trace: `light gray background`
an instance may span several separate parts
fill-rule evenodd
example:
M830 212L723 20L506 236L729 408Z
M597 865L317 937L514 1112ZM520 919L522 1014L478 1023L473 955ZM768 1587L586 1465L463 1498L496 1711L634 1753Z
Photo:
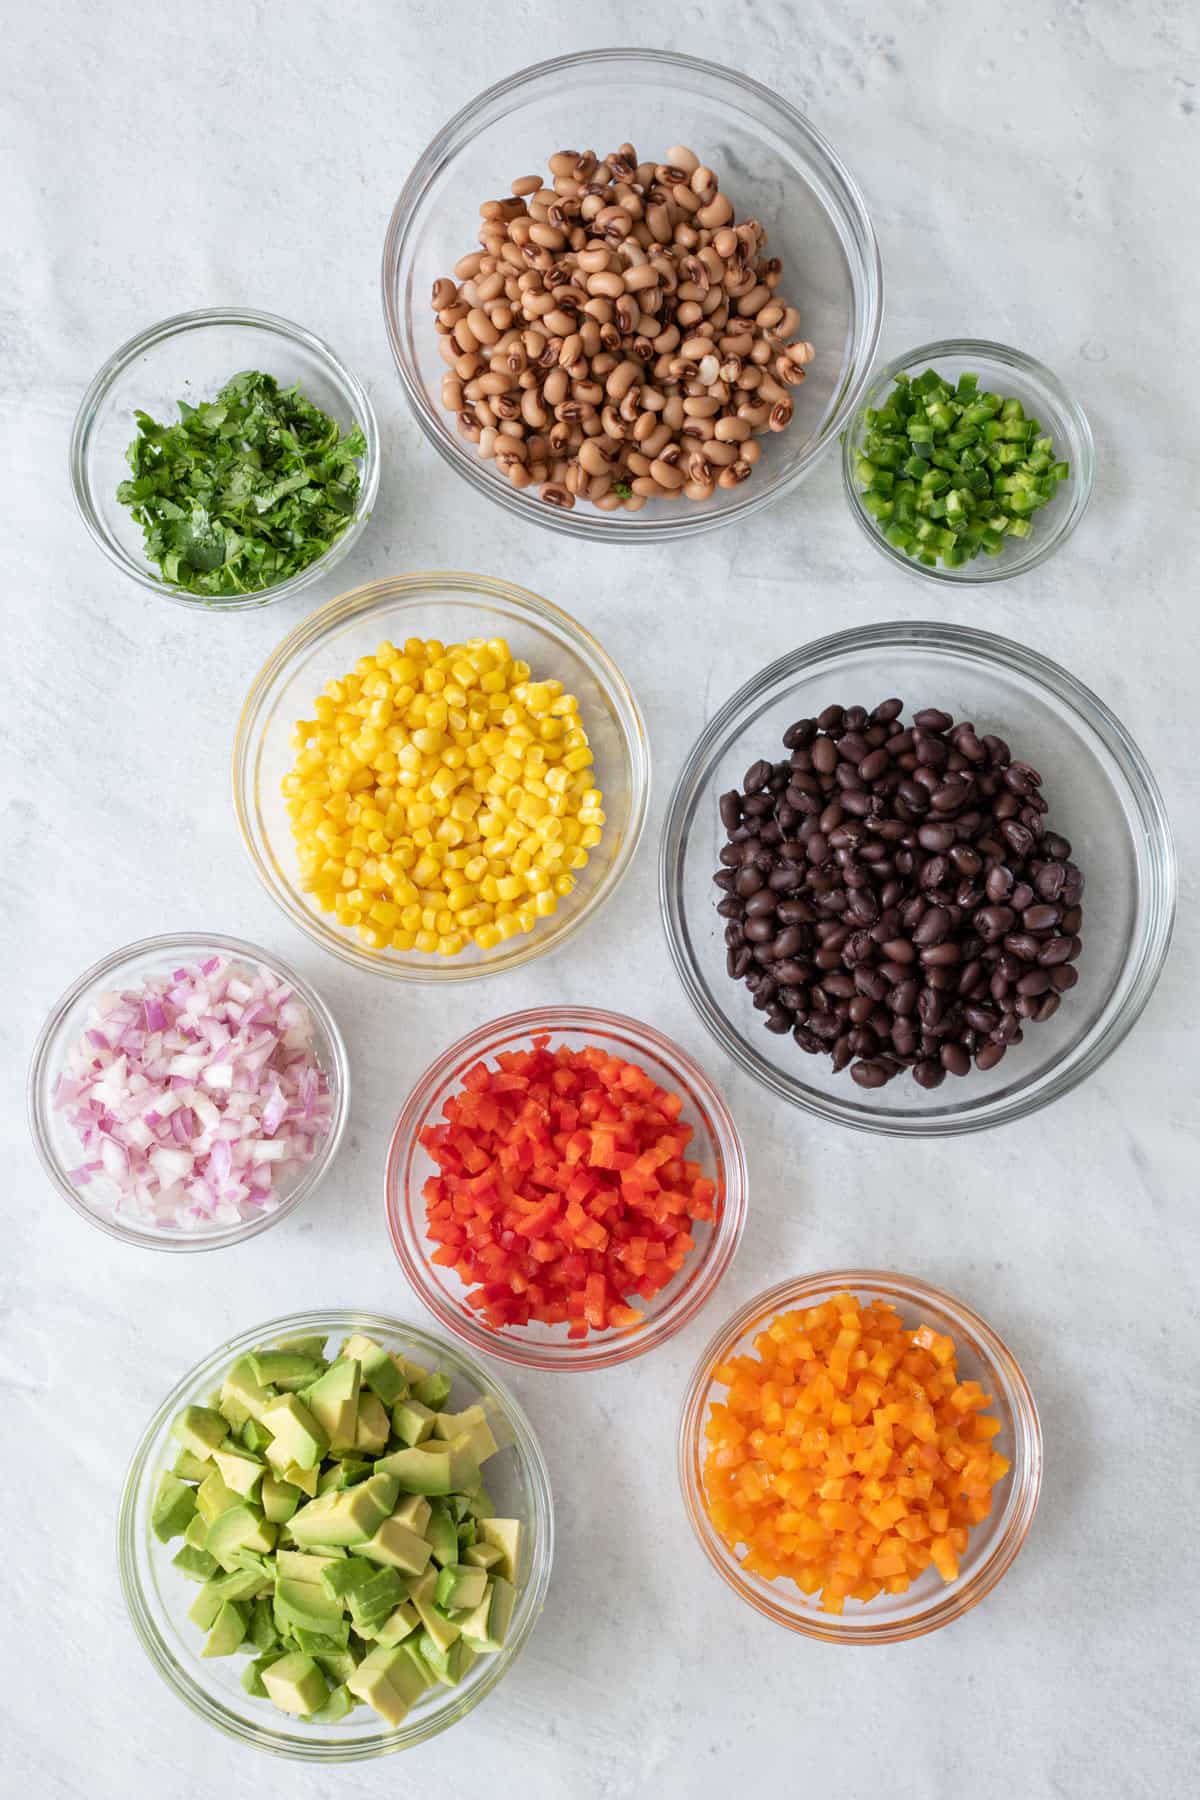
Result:
M1183 0L696 4L668 11L596 0L570 25L553 5L103 4L42 0L7 10L3 34L0 271L0 587L5 618L2 1047L9 1226L1 1270L5 1572L0 1647L0 1781L5 1795L320 1800L405 1791L417 1800L707 1800L738 1793L1175 1800L1195 1781L1196 1444L1196 786L1196 144L1200 130L1196 14ZM302 1305L352 1304L422 1318L391 1257L380 1216L382 1148L406 1087L438 1048L485 1017L552 997L622 1006L674 1032L725 1085L749 1144L753 1214L737 1264L704 1316L665 1350L606 1376L513 1378L542 1437L556 1487L561 1549L544 1619L506 1683L466 1724L401 1760L323 1773L272 1763L207 1731L154 1676L131 1634L117 1590L112 1531L126 1460L149 1411L183 1370L234 1330ZM832 456L799 493L751 525L665 549L595 551L509 520L444 470L407 417L380 320L377 266L388 212L413 159L451 112L500 74L557 51L639 41L666 43L725 61L776 86L834 140L863 184L880 238L888 291L883 353L948 333L995 336L1041 355L1080 397L1096 429L1099 474L1091 514L1063 554L1021 582L946 600L872 555L849 518ZM676 987L655 910L655 845L672 776L711 705L783 649L836 627L924 614L1002 629L1060 660L1107 700L1141 743L1164 786L1183 854L1182 921L1164 981L1135 1035L1088 1086L1025 1124L973 1139L909 1146L817 1127L724 1067ZM261 659L306 611L339 590L391 571L458 564L523 582L575 611L609 647L643 699L658 767L651 821L635 871L614 905L559 957L437 999L344 969L288 928L257 886L233 826L227 763L240 699ZM800 1640L758 1618L715 1578L687 1533L673 1475L676 1420L684 1377L722 1315L785 1274L859 1262L919 1272L962 1295L1006 1335L1032 1377L1048 1453L1042 1505L1023 1556L988 1601L947 1631L908 1645L854 1653ZM25 1061L45 1009L80 968L121 942L193 925L248 935L296 960L348 1027L356 1099L349 1137L330 1181L303 1211L249 1246L202 1259L158 1256L112 1244L68 1213L33 1163L21 1108ZM69 426L84 385L109 351L145 324L190 306L241 302L294 316L329 338L372 389L387 459L376 519L333 581L286 606L240 617L190 617L116 577L74 517L65 470Z

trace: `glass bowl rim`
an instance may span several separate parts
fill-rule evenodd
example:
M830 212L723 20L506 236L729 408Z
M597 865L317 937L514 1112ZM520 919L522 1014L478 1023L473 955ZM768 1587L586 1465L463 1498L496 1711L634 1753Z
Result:
M374 409L365 385L324 339L301 325L273 313L245 307L215 307L189 310L157 322L130 337L108 356L88 385L74 415L69 448L69 473L77 512L94 542L120 572L174 605L206 612L240 611L276 602L297 593L340 561L365 528L375 503L380 477L380 433ZM264 331L298 345L314 355L353 401L354 419L366 437L356 515L322 555L285 581L238 596L194 596L156 576L148 563L136 561L111 535L94 504L87 468L87 452L98 407L117 380L143 352L171 338L213 325L245 326Z
M299 622L276 646L254 677L241 708L234 740L232 770L234 804L241 838L263 889L285 916L311 940L352 967L393 980L428 985L479 980L522 966L564 943L617 892L633 864L647 820L652 776L650 743L640 705L622 670L590 631L555 603L503 579L457 570L407 572L360 585L327 602ZM260 718L273 688L294 660L335 626L386 602L403 611L430 604L430 588L463 606L474 596L503 600L517 617L541 631L548 627L562 636L608 690L630 766L630 819L618 854L584 906L546 931L535 929L500 958L456 967L461 958L429 959L429 967L409 967L377 956L314 916L294 899L291 884L277 886L260 849L252 822L253 800L251 785Z
M671 959L689 999L715 1041L746 1072L775 1095L820 1118L879 1135L918 1138L955 1136L995 1127L1029 1115L1071 1091L1105 1062L1138 1021L1154 990L1169 949L1176 909L1177 867L1172 834L1161 791L1149 765L1130 733L1099 697L1063 667L1027 645L979 629L936 621L896 619L824 635L773 661L741 684L703 729L682 766L669 800L662 832L659 871L660 910ZM741 726L767 709L766 696L783 681L835 656L846 657L883 648L938 650L981 666L1008 669L1055 696L1088 725L1117 765L1144 824L1150 859L1150 881L1138 887L1136 916L1144 931L1134 978L1127 995L1103 1029L1033 1095L1021 1088L989 1117L968 1113L876 1117L834 1096L800 1092L757 1051L745 1047L720 1010L706 998L685 945L680 888L682 865L702 782Z
M553 1003L516 1012L487 1022L457 1039L423 1072L405 1099L390 1138L385 1169L384 1200L387 1227L393 1250L410 1287L443 1327L480 1352L512 1365L558 1373L581 1373L614 1367L643 1355L669 1340L708 1303L736 1256L748 1213L748 1170L741 1136L728 1104L710 1077L680 1044L644 1021L598 1008ZM702 1252L692 1283L656 1321L603 1342L566 1340L550 1345L527 1343L484 1328L447 1304L425 1272L425 1257L414 1252L403 1226L402 1181L420 1129L428 1119L437 1088L454 1069L469 1060L487 1057L507 1043L543 1032L599 1032L659 1059L680 1082L699 1111L724 1167L725 1187L723 1214Z
M295 1210L317 1187L336 1158L350 1114L350 1061L340 1029L324 1000L282 957L249 941L218 933L182 932L156 935L122 945L85 969L52 1005L38 1033L27 1077L27 1115L31 1136L42 1167L58 1191L78 1215L110 1237L143 1249L176 1253L218 1250L252 1239ZM51 1142L49 1128L49 1059L53 1040L71 1012L123 964L139 963L144 968L174 952L193 954L202 950L217 951L233 960L248 961L267 969L291 985L309 1009L332 1049L331 1067L325 1071L334 1103L330 1132L288 1196L274 1210L217 1232L168 1236L100 1215L83 1204Z
M381 292L386 332L404 393L422 433L445 462L487 498L513 515L562 533L595 542L642 543L669 541L710 531L751 516L791 492L829 450L852 415L869 381L883 321L884 290L881 254L863 192L833 146L802 112L765 84L738 71L676 51L630 46L604 46L553 57L521 68L477 93L440 128L409 172L393 208L386 233L381 265ZM758 487L749 482L745 496L720 513L681 513L647 520L638 515L590 515L532 503L518 491L485 476L482 462L448 434L409 367L408 342L390 274L400 266L411 226L430 184L476 133L477 118L498 103L545 78L565 75L588 64L621 65L639 61L657 65L665 71L688 70L770 106L823 166L837 188L855 233L860 269L850 264L849 283L863 315L860 346L848 353L849 370L842 374L839 398L819 436L788 473Z
M919 1277L888 1271L853 1268L829 1270L785 1280L751 1297L710 1339L688 1378L680 1414L677 1445L677 1474L685 1509L694 1534L710 1563L734 1591L764 1616L800 1634L827 1642L865 1646L906 1641L930 1633L968 1612L996 1586L1025 1544L1038 1505L1044 1464L1044 1448L1040 1418L1031 1387L1017 1359L996 1330L964 1302ZM955 1593L946 1595L918 1619L907 1617L848 1627L839 1616L819 1613L799 1614L753 1589L710 1526L702 1504L701 1436L712 1387L711 1370L720 1357L753 1327L781 1310L816 1303L841 1291L872 1294L901 1306L931 1303L953 1321L956 1335L966 1332L986 1354L992 1378L1000 1384L1013 1417L1015 1448L1022 1452L1023 1481L1010 1503L1011 1516L983 1560Z
M891 545L865 508L853 469L860 420L857 408L843 430L841 463L843 484L854 519L879 552L916 579L934 581L950 587L980 586L1019 576L1038 566L1071 536L1090 505L1095 479L1095 445L1090 423L1083 408L1053 371L1028 353L993 340L949 338L918 346L874 369L858 398L862 405L870 404L898 375L918 363L934 365L939 357L969 358L1015 370L1044 391L1058 405L1079 439L1080 455L1069 484L1073 490L1061 512L1040 534L1035 528L1026 541L1029 548L1015 556L977 557L960 569L930 568Z
M329 1307L288 1314L238 1334L189 1369L157 1407L140 1436L126 1471L117 1524L118 1567L125 1608L142 1648L170 1689L194 1712L235 1740L292 1760L337 1763L366 1760L416 1746L458 1722L494 1689L527 1641L543 1609L554 1560L555 1523L552 1487L541 1444L522 1405L498 1374L478 1364L466 1351L420 1326L372 1311ZM306 1335L323 1328L328 1337L348 1326L400 1336L433 1356L449 1356L464 1364L481 1391L498 1390L530 1492L530 1528L535 1531L530 1577L518 1598L519 1622L502 1649L490 1659L489 1672L443 1712L409 1727L390 1728L361 1743L274 1741L276 1733L244 1721L223 1704L204 1693L189 1672L170 1652L146 1606L139 1564L137 1493L155 1445L176 1410L209 1384L222 1367L256 1345L280 1337Z

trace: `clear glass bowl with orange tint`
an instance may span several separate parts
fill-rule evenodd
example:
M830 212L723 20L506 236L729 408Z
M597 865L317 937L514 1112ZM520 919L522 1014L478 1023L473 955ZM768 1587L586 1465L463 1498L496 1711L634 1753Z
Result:
M1012 1353L990 1325L960 1301L915 1277L853 1268L787 1281L753 1298L713 1336L695 1368L685 1396L678 1442L678 1472L689 1521L708 1559L732 1588L761 1614L801 1634L840 1644L888 1644L924 1635L961 1616L988 1594L1010 1567L1025 1540L1037 1506L1042 1472L1042 1435L1031 1388ZM864 1302L881 1298L894 1306L908 1329L924 1323L954 1338L961 1380L978 1380L993 1400L988 1410L1002 1422L994 1448L1011 1462L1010 1470L995 1490L993 1514L972 1529L957 1579L947 1584L930 1568L902 1594L882 1594L867 1603L848 1600L841 1616L820 1611L820 1594L808 1596L786 1577L769 1582L745 1570L712 1526L704 1506L703 1467L706 1449L705 1425L711 1400L725 1393L711 1379L713 1369L728 1357L752 1352L753 1338L781 1312L813 1306L847 1290Z
M386 1173L387 1220L393 1248L409 1283L441 1324L480 1352L530 1368L577 1371L608 1368L658 1347L691 1320L711 1296L736 1253L746 1215L747 1181L743 1145L728 1107L705 1073L679 1046L648 1025L598 1009L552 1006L518 1013L487 1024L451 1046L433 1064L409 1095L392 1134ZM548 1035L552 1048L564 1044L576 1050L593 1044L642 1068L657 1084L684 1097L682 1119L694 1128L688 1153L716 1185L715 1220L694 1226L695 1247L674 1279L651 1300L630 1299L644 1315L641 1326L590 1332L585 1339L569 1339L566 1327L537 1324L499 1329L484 1325L465 1299L468 1291L455 1270L432 1263L433 1246L425 1235L424 1182L437 1168L419 1141L423 1129L441 1120L444 1103L460 1090L463 1075L481 1060L490 1063L500 1052L527 1049L542 1035Z

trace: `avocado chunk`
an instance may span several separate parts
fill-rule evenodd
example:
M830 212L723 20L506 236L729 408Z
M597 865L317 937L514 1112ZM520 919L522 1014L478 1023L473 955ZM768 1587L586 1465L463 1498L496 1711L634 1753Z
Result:
M177 1567L188 1579L204 1582L215 1574L219 1566L214 1558L205 1549L199 1549L185 1543L173 1559L173 1566Z
M373 1579L378 1572L377 1565L357 1555L349 1555L339 1560L331 1560L320 1576L321 1585L330 1597L341 1600Z
M214 1465L212 1473L202 1482L196 1492L195 1500L198 1512L210 1525L225 1511L242 1504L242 1497L228 1487Z
M199 1459L207 1459L227 1435L227 1423L219 1411L190 1404L173 1420L171 1428L172 1434L185 1450L189 1451Z
M313 1361L323 1364L328 1360L325 1355L326 1337L322 1335L310 1335L280 1341L275 1347L277 1350L292 1352L306 1357Z
M392 1429L407 1447L412 1447L431 1437L436 1416L433 1410L414 1399L407 1398L398 1402L392 1409Z
M224 1511L211 1523L206 1542L206 1550L228 1571L236 1567L236 1554L242 1550L266 1552L275 1546L276 1527L265 1520L259 1507L248 1504L240 1504Z
M462 1636L476 1651L497 1651L502 1647L508 1632L515 1601L515 1589L505 1578L497 1576L490 1578L487 1593L474 1611L459 1620Z
M310 1715L314 1723L325 1724L336 1724L349 1715L356 1705L355 1698L346 1685L342 1684L332 1689L325 1703Z
M344 1453L325 1470L318 1482L318 1494L354 1485L372 1474L374 1467L373 1461L355 1454Z
M373 1340L356 1332L344 1342L341 1355L358 1361L361 1369L361 1382L374 1393L387 1409L408 1393L408 1384L387 1351Z
M460 1627L456 1622L452 1622L436 1607L436 1573L431 1567L414 1587L410 1598L424 1628L443 1651L447 1650L460 1635Z
M447 1564L439 1570L435 1590L435 1603L446 1612L473 1610L484 1597L487 1587L487 1575L483 1569L460 1564Z
M435 1415L433 1434L438 1439L451 1440L463 1434L467 1437L476 1464L480 1465L498 1451L498 1445L483 1407L477 1404L456 1413L439 1412Z
M245 1666L240 1677L240 1685L249 1696L257 1698L269 1698L267 1691L261 1679L262 1671L278 1658L263 1654Z
M198 1509L189 1522L184 1534L185 1545L198 1550L205 1550L209 1522Z
M213 1460L226 1486L243 1498L254 1499L265 1472L265 1466L261 1459L228 1442L213 1451Z
M435 1441L396 1451L378 1461L375 1469L395 1476L402 1491L432 1496L443 1496L472 1486L479 1480L479 1472L466 1437L460 1436L449 1442Z
M160 1477L151 1512L151 1524L155 1535L162 1543L184 1534L197 1510L196 1490L165 1470Z
M248 1626L248 1639L260 1653L264 1655L277 1647L280 1640L274 1621L272 1598L264 1596L253 1599Z
M295 1716L307 1716L317 1712L329 1699L329 1685L323 1672L312 1657L302 1652L295 1652L281 1658L262 1669L261 1680L268 1696L278 1709Z
M299 1545L338 1545L359 1546L366 1542L389 1514L397 1493L396 1483L376 1464L377 1472L367 1480L351 1488L322 1495L299 1509L290 1521L291 1533Z
M366 1656L346 1684L354 1695L370 1704L388 1724L398 1725L430 1684L429 1671L418 1656L407 1654L405 1644L392 1647L377 1647Z
M440 1372L434 1372L424 1376L413 1385L411 1391L416 1400L435 1411L445 1406L450 1396L452 1384L450 1378Z
M328 1447L335 1451L355 1448L360 1380L360 1365L355 1360L342 1357L332 1364L311 1384L304 1388L302 1397L310 1412L325 1434Z
M446 1650L441 1649L427 1631L422 1631L415 1642L424 1661L437 1681L448 1687L455 1687L460 1683L476 1659L476 1654L461 1637Z
M402 1601L389 1616L385 1622L374 1634L374 1641L377 1646L391 1647L401 1642L415 1630L419 1623L419 1616L409 1601Z
M233 1429L240 1429L250 1419L261 1422L262 1414L276 1397L276 1390L262 1387L256 1379L251 1359L244 1355L229 1369L219 1393L220 1410Z
M280 1475L279 1479L311 1498L317 1494L320 1473L319 1465L304 1470L294 1463L287 1466Z
M181 1449L170 1472L179 1479L191 1483L197 1484L204 1481L212 1469L212 1462L199 1457L189 1450Z
M213 1658L234 1654L240 1647L245 1637L246 1615L242 1607L232 1601L223 1601L201 1652L203 1658Z
M440 1500L434 1502L425 1534L430 1546L432 1557L436 1563L443 1565L457 1562L459 1558L459 1545L458 1532L451 1514L446 1504Z
M277 1524L286 1523L296 1510L302 1496L301 1489L269 1472L265 1472L262 1479L260 1493L260 1501L266 1518Z
M276 1472L286 1474L289 1465L295 1465L302 1469L315 1469L329 1448L328 1437L309 1408L294 1394L285 1394L270 1402L263 1412L259 1421L272 1435L272 1443L268 1446L267 1455Z
M344 1556L333 1554L318 1555L282 1549L277 1552L275 1560L275 1578L306 1582L318 1584L325 1569L338 1567L347 1560Z
M519 1563L522 1533L520 1520L509 1518L494 1517L480 1521L479 1533L482 1543L499 1551L501 1560L496 1566L498 1574L511 1583L515 1582Z
M311 1652L328 1678L335 1683L344 1684L353 1673L360 1659L347 1647L346 1649Z
M281 1635L297 1630L317 1632L332 1638L344 1638L344 1618L341 1602L330 1598L319 1583L278 1578L275 1585L273 1612L275 1625Z
M420 1536L425 1536L432 1509L430 1503L424 1496L416 1494L400 1495L391 1516Z
M305 1387L319 1378L325 1368L324 1359L314 1358L294 1350L278 1349L252 1353L249 1359L255 1378L261 1387L273 1386L286 1391L295 1391Z
M248 1419L242 1426L238 1434L241 1445L253 1455L261 1459L271 1441L271 1434L254 1419Z
M355 1449L377 1456L386 1450L391 1428L389 1415L383 1403L372 1391L359 1391Z
M395 1568L413 1575L420 1575L428 1564L431 1552L430 1544L408 1526L393 1516L383 1521L369 1540L357 1546L357 1554L366 1559Z
M377 1569L370 1580L352 1589L346 1596L354 1623L361 1635L370 1636L385 1623L391 1614L408 1596L409 1583L392 1568Z

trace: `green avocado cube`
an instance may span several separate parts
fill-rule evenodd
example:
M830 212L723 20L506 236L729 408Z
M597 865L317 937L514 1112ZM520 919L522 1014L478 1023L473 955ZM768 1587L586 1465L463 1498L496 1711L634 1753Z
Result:
M512 1518L491 1517L480 1522L479 1533L482 1543L499 1551L501 1556L496 1570L504 1579L511 1583L516 1581L521 1549L522 1529L520 1521Z
M151 1523L155 1536L162 1542L168 1542L174 1537L183 1535L196 1511L197 1503L195 1490L165 1470L160 1476L151 1511Z
M462 1636L476 1651L497 1651L503 1646L509 1627L516 1597L514 1587L505 1578L497 1576L489 1579L488 1591L474 1611L459 1620Z
M211 1523L205 1547L225 1569L230 1570L236 1566L236 1553L242 1549L264 1552L270 1551L274 1546L277 1528L265 1520L258 1506L242 1503L224 1511Z
M254 1419L247 1419L238 1433L242 1446L253 1455L261 1458L272 1440L269 1432Z
M344 1619L341 1602L330 1597L319 1583L279 1578L275 1583L273 1610L276 1628L282 1634L296 1629L321 1633L335 1639L342 1636Z
M239 1678L241 1687L250 1696L256 1698L267 1698L267 1691L261 1680L262 1671L277 1659L264 1653L244 1667Z
M224 1601L242 1602L251 1600L272 1589L272 1577L259 1566L246 1568L236 1568L228 1573L215 1575L209 1581L212 1592Z
M278 1709L294 1716L310 1716L325 1705L329 1697L329 1685L323 1672L312 1657L299 1651L282 1657L262 1670L261 1678L269 1698Z
M301 1490L267 1471L262 1478L260 1498L266 1518L277 1524L287 1522L296 1510L302 1497Z
M197 1509L189 1523L184 1534L185 1545L198 1550L205 1550L209 1523L201 1512Z
M272 1597L260 1596L253 1601L247 1630L249 1640L263 1656L279 1644L279 1636L274 1621Z
M397 1402L392 1411L392 1427L395 1434L407 1447L414 1447L431 1436L436 1416L432 1409L411 1398L406 1398Z
M276 1554L274 1567L275 1577L296 1581L303 1581L315 1584L320 1583L323 1570L340 1566L347 1558L337 1554L316 1554L280 1549Z
M214 1466L213 1471L200 1485L196 1492L196 1505L199 1512L210 1525L226 1511L243 1503L241 1497L227 1486Z
M443 1651L448 1649L460 1635L460 1625L450 1621L436 1607L436 1573L431 1567L414 1587L410 1597L425 1629Z
M310 1715L314 1723L323 1724L334 1724L339 1722L350 1714L356 1704L355 1698L346 1685L342 1684L333 1688L324 1704Z
M295 1394L288 1393L272 1401L263 1411L259 1422L272 1434L272 1443L268 1446L267 1455L276 1472L289 1479L288 1470L291 1465L314 1470L330 1447L328 1437L312 1412Z
M432 1507L425 1534L434 1560L442 1566L458 1562L459 1545L458 1532L450 1512L443 1503L439 1502Z
M483 1569L460 1564L448 1564L439 1570L435 1590L435 1603L447 1612L473 1610L484 1597L487 1587L487 1575Z
M319 1576L320 1583L329 1596L340 1601L373 1579L378 1571L376 1565L357 1555L349 1555L339 1560L331 1559Z
M194 1598L188 1611L188 1619L201 1630L207 1632L213 1624L224 1602L223 1597L216 1589L213 1581L206 1581Z
M220 1410L233 1429L240 1429L250 1418L260 1422L262 1414L277 1396L275 1389L262 1387L256 1379L251 1357L243 1356L230 1368L223 1381L219 1396Z
M485 1542L476 1542L465 1547L462 1552L462 1561L467 1565L488 1571L494 1568L502 1560L503 1554L496 1546Z
M286 1640L289 1646L297 1648L314 1657L338 1652L348 1648L350 1626L348 1621L343 1621L335 1635L296 1627L290 1631Z
M281 1471L279 1479L289 1485L294 1486L310 1498L316 1496L319 1480L319 1464L307 1469L302 1469L296 1464L291 1464Z
M244 1609L234 1602L223 1601L200 1654L204 1658L213 1658L234 1654L240 1647L245 1637L246 1617Z
M312 1653L325 1674L335 1683L344 1684L354 1672L359 1660L350 1648L335 1650L329 1650Z
M478 1467L471 1453L469 1442L465 1435L448 1442L428 1442L393 1452L376 1463L376 1471L394 1475L402 1491L438 1496L473 1487L479 1478Z
M256 1380L261 1387L273 1386L286 1391L297 1391L318 1379L325 1367L323 1358L315 1358L293 1350L278 1349L251 1353L249 1360Z
M173 1559L173 1565L177 1568L189 1579L201 1582L207 1581L215 1574L219 1566L214 1558L205 1549L199 1549L185 1543Z
M211 1472L213 1466L211 1462L198 1456L190 1450L181 1449L170 1472L179 1479L192 1483L202 1483Z
M414 1575L420 1575L428 1564L431 1553L430 1544L407 1525L395 1517L389 1517L381 1523L371 1538L357 1547L357 1553L362 1557Z
M402 1601L389 1616L382 1626L375 1631L373 1641L377 1646L392 1647L410 1635L419 1625L419 1616L409 1601Z
M406 1654L405 1644L392 1647L377 1647L364 1658L346 1684L354 1695L373 1707L388 1724L399 1725L412 1706L429 1685L428 1671L418 1658Z
M207 1459L227 1435L227 1424L220 1412L201 1406L189 1405L172 1421L171 1432L181 1445L200 1459Z
M213 1451L213 1460L226 1486L244 1498L254 1499L265 1472L265 1466L260 1458L229 1442Z
M328 1446L335 1451L355 1448L361 1370L357 1361L343 1357L332 1364L319 1378L303 1389L302 1399L325 1434Z
M435 1411L445 1406L451 1392L452 1384L450 1378L442 1373L436 1371L426 1375L415 1383L412 1388L413 1397L423 1405Z
M386 1350L373 1340L356 1332L344 1342L340 1355L360 1362L362 1384L372 1390L387 1408L407 1394L407 1382Z
M423 1495L409 1494L400 1497L392 1512L391 1517L397 1520L419 1535L425 1536L432 1509L429 1501Z
M280 1341L275 1349L296 1353L323 1364L328 1360L325 1355L326 1337L322 1335L310 1335Z
M320 1496L299 1509L290 1521L290 1531L299 1545L340 1545L357 1546L366 1542L389 1514L398 1493L395 1480L377 1470L376 1474L356 1486Z
M373 1474L374 1462L348 1453L334 1461L320 1477L317 1490L319 1494L354 1485Z
M477 1404L456 1413L439 1412L435 1416L433 1436L448 1441L464 1434L468 1439L475 1462L480 1465L497 1451L499 1447L484 1408Z
M376 1571L372 1579L351 1590L346 1597L357 1629L364 1635L372 1635L374 1630L383 1625L396 1607L408 1598L408 1584L392 1568L383 1568Z
M441 1649L427 1631L422 1631L416 1639L416 1647L425 1663L437 1681L448 1687L458 1686L476 1659L476 1654L461 1637L446 1650Z
M372 1391L359 1391L355 1448L376 1457L385 1451L390 1434L390 1417L383 1403Z
M481 1481L472 1488L468 1497L468 1513L479 1521L483 1521L494 1517L496 1509L486 1488Z

